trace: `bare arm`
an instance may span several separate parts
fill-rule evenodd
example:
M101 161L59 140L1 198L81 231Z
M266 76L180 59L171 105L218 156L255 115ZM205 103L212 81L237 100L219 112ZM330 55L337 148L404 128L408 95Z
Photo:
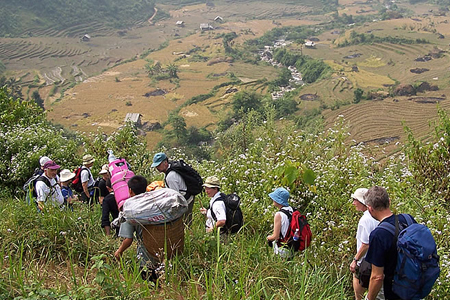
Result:
M125 250L129 248L131 246L133 239L131 238L125 238L119 248L115 253L114 256L115 254L116 259L120 260L120 258Z
M372 264L372 271L369 286L367 297L368 300L375 300L383 284L384 276L384 267L378 267Z
M90 195L88 189L88 181L82 183L83 191L89 199Z
M353 273L355 273L356 269L355 270L357 263L356 260L359 260L367 253L369 246L369 244L365 244L363 242L359 250L355 256L354 258L356 259L355 261L354 259L350 265L350 271Z
M274 241L278 240L280 236L281 226L281 215L277 213L274 218L274 226L272 235L267 236L267 240L270 241Z
M221 221L217 221L215 225L216 229L217 228L225 226L226 222L225 220L219 220Z

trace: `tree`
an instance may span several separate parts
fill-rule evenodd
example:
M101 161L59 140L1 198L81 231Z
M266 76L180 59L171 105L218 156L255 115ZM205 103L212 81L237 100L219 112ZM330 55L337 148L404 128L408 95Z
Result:
M44 104L44 100L41 97L38 91L36 90L32 93L32 97L31 97L34 102L40 107L44 110L45 110Z
M262 103L262 96L255 92L243 91L235 94L233 98L232 103L233 110L236 116L241 114L241 112L245 114L252 110L259 111L261 107Z
M168 123L172 126L172 130L169 133L170 136L176 139L177 143L183 143L187 140L188 134L188 132L186 128L186 123L183 117L175 113L171 113L168 119Z
M177 65L173 64L169 64L167 67L168 72L170 77L173 78L178 78L178 75L177 74L179 70Z
M360 88L357 88L354 92L354 97L353 102L356 104L360 102L363 96L364 91Z
M1 76L3 77L0 77L0 88L4 86L5 86L9 89L7 91L8 95L14 98L24 99L23 98L22 92L21 90L21 86L20 86L18 81L14 78L13 77L7 78L5 76Z

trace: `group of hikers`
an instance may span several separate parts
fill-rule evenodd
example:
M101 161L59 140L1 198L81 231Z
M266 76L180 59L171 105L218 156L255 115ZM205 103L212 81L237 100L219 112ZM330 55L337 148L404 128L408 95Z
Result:
M350 265L350 270L353 274L353 283L354 293L357 300L362 300L367 289L366 299L420 299L427 296L439 274L438 258L434 240L425 226L417 224L413 217L407 214L395 214L391 211L389 195L384 187L375 186L369 189L359 188L350 196L357 211L364 212L359 221L356 234L357 250ZM74 202L79 201L92 204L95 194L95 189L99 190L98 201L102 207L102 220L101 225L106 234L111 234L111 222L115 228L115 235L123 239L114 255L119 261L124 251L132 245L133 240L137 240L137 254L140 264L142 278L156 282L162 259L147 251L143 239L144 226L124 219L120 212L123 208L123 202L119 206L116 201L109 166L104 164L99 174L103 177L96 185L90 169L95 160L91 155L84 155L81 170L74 172L65 169L58 173L60 166L47 157L42 157L39 162L41 167L34 176L36 197L35 202L39 212L45 211L45 206L50 202L62 208L71 208ZM207 233L219 229L222 238L237 232L243 227L243 215L239 207L241 199L235 194L222 194L220 179L215 175L207 177L204 182L195 170L182 161L170 161L166 154L161 152L154 155L151 167L164 174L164 184L149 184L144 176L133 175L127 182L130 199L158 188L163 188L175 191L181 195L186 208L182 218L185 227L190 227L192 223L192 213L195 196L203 189L210 199L208 209L201 205L200 213L206 217L205 227ZM273 249L275 254L287 259L291 259L295 251L303 250L310 245L312 235L306 217L289 205L290 193L286 188L279 187L267 195L278 210L274 215L273 232L266 237L268 243ZM417 253L410 254L407 259L400 251L400 242L406 238L414 239L413 234L422 234L416 246L428 249L427 256L421 260L419 267L410 266L409 262ZM75 181L79 176L80 198L71 189L70 181ZM400 275L411 281L404 285ZM200 188L191 188L194 180ZM412 247L410 242L405 248L404 252L411 250L406 247ZM412 273L417 273L411 283ZM186 172L192 176L186 176Z

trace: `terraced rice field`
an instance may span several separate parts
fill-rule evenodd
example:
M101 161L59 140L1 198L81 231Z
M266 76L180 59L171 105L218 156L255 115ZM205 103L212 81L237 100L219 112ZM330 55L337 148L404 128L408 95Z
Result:
M416 136L423 137L430 133L429 122L437 119L437 105L432 103L423 104L408 100L408 97L396 97L394 102L393 98L388 98L382 101L365 101L359 104L344 107L334 111L328 110L323 113L326 119L327 126L330 126L337 120L338 116L343 116L350 127L351 139L358 143L377 139L394 137L399 136L401 141L405 141L404 124L411 128ZM444 109L450 110L450 99L440 101L439 106ZM439 91L439 94L450 92L448 89Z

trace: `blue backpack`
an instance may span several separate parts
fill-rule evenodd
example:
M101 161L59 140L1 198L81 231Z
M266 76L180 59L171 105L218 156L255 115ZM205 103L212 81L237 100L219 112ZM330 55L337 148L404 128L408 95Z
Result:
M398 254L392 289L401 299L407 300L423 299L430 293L433 286L440 273L439 258L437 254L436 243L430 231L425 225L414 223L412 217L407 214L402 214L407 223L407 227L399 232L399 226L398 215L395 216L395 226L388 223L381 223L380 226L394 235Z

